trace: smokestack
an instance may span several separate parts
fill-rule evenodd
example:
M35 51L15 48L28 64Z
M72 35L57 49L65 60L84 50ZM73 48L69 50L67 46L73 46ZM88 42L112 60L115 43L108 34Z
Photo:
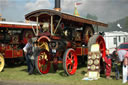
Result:
M62 0L55 0L55 8L53 8L57 11L61 11L60 5L61 1Z

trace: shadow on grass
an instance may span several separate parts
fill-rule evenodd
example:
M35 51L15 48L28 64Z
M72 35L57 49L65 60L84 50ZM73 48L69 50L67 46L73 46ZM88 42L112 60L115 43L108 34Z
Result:
M85 64L80 64L79 62L77 69L78 70L85 68L85 70L81 70L83 71L79 73L83 74L81 75L85 75L86 71L86 66ZM61 69L62 71L58 74L64 77L67 77L72 75L68 75L64 70L62 65ZM59 68L59 70L60 70L60 69Z
M64 72L61 72L58 74L64 77L68 77L68 75L63 71Z
M88 72L85 71L82 71L81 74L84 75Z
M39 73L35 68L32 74L33 75L42 75L40 74ZM23 69L20 71L27 72L29 74L28 70L27 69L27 68Z
M54 73L58 73L54 71L53 65L51 64L49 72L45 74L53 73L54 74ZM37 69L35 68L33 73L34 75L43 75L43 74L40 74ZM25 69L22 69L21 71L27 72L28 73L28 70L27 70L27 64ZM58 72L59 70L62 70L61 65L60 64L58 64ZM44 75L46 75L44 74Z
M11 64L9 65L5 64L5 68L18 68L16 67L26 66L26 64Z

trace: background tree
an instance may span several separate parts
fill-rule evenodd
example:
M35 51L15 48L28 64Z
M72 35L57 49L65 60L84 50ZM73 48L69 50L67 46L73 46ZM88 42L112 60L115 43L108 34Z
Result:
M98 20L98 17L95 15L89 14L89 12L86 16L87 19Z
M128 15L126 18L126 22L125 26L128 30Z

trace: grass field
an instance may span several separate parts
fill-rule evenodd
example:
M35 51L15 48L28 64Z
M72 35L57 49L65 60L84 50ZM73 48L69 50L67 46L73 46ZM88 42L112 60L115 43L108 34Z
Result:
M41 75L37 73L32 75L28 75L27 71L26 70L27 68L24 64L23 66L11 67L5 67L4 71L0 73L0 80L7 80L5 81L10 80L8 81L12 80L16 81L29 82L37 82L49 84L64 85L121 85L122 83L122 81L121 80L117 80L113 79L109 80L103 77L102 76L99 80L89 81L82 80L82 77L83 79L85 72L86 74L86 67L82 66L84 67L81 66L80 68L80 65L75 75L71 76L66 76L62 67L61 66L61 65L59 66L60 68L55 74L52 70L54 68L51 68L50 72L48 74L42 75ZM115 74L113 73L112 73L113 75Z

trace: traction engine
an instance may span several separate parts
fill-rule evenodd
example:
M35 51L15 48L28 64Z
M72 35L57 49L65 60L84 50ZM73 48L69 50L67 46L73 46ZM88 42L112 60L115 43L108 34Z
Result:
M32 25L30 24L24 23L12 22L8 22L0 21L0 72L2 71L5 65L5 64L10 66L11 64L11 66L14 65L18 65L24 63L24 54L22 49L27 42L28 39L33 37L35 36L32 30L30 29L32 29ZM33 28L35 27L34 25Z

